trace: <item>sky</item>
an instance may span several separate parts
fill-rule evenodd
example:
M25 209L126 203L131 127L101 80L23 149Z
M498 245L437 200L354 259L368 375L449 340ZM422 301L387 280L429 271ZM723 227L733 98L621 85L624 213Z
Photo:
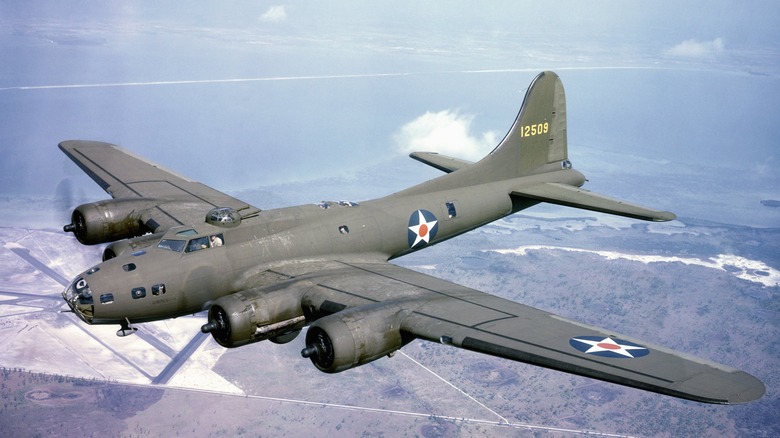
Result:
M411 151L423 149L475 160L491 150L513 122L526 87L540 70L556 70L567 89L570 158L593 182L592 190L615 187L614 178L628 178L627 191L611 195L635 195L641 185L664 179L645 191L643 203L665 199L672 190L681 205L661 206L688 215L749 225L777 226L777 212L755 206L762 199L780 199L776 166L780 128L774 119L780 97L779 6L774 2L579 2L369 2L201 2L184 8L175 2L1 2L0 7L0 50L7 61L0 65L0 196L53 197L63 181L72 182L76 193L93 201L102 195L55 147L65 139L92 139L115 143L221 190L232 192L338 176L384 163L394 163ZM733 214L735 201L757 209L748 215Z

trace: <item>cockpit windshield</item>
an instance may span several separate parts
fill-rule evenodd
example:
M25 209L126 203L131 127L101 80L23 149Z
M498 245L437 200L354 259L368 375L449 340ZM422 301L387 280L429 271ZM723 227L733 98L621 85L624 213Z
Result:
M198 233L192 229L185 230L176 232L175 234L170 234L170 238L163 238L156 247L180 253L184 252L188 253L195 252L204 249L219 247L224 244L224 235L221 233L191 238L189 236L197 236Z
M175 234L171 233L167 234L177 238L168 239L170 238L163 238L157 245L158 248L165 249L176 252L183 252L186 246L187 240L186 240L189 236L193 236L198 234L196 230L192 229L186 229L175 232ZM184 240L178 239L180 237L186 239Z
M172 239L162 239L156 247L169 250L176 252L182 252L185 247L186 241L182 240Z

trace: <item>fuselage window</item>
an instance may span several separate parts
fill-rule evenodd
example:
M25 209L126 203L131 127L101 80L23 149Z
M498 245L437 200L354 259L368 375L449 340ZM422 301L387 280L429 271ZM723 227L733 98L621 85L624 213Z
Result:
M453 202L446 202L445 205L447 209L449 218L453 218L457 216L457 212L455 206Z
M134 263L131 263L123 265L123 269L125 272L129 272L134 270L136 269L136 265Z
M144 298L146 295L146 289L143 287L132 288L132 295L133 299L137 299Z
M349 229L347 225L342 225L338 227L340 233L343 234L347 234L349 233Z
M108 294L103 294L100 296L100 300L101 304L108 304L113 303L114 299L114 297L112 293L106 293Z
M152 294L156 296L162 295L166 292L164 284L157 284L152 286Z
M176 252L183 252L186 242L184 240L166 239L162 239L158 245L158 249L159 248L170 250Z

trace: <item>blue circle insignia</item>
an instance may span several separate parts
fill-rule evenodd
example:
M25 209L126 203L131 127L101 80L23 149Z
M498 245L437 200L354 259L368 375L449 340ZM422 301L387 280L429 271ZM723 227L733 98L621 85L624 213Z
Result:
M410 248L420 248L430 243L435 236L438 230L438 221L434 214L429 211L420 209L412 213L409 219L408 228L408 244Z
M649 349L641 345L632 342L610 337L598 336L581 336L571 338L569 342L572 347L584 353L603 357L616 358L636 358L645 356L651 353Z

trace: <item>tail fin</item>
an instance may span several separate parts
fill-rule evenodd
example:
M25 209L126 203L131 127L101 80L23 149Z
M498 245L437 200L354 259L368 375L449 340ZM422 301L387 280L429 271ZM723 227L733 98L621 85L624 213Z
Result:
M529 86L519 113L508 133L493 151L474 164L433 153L413 153L412 157L449 174L397 193L403 195L469 186L490 182L512 180L520 177L571 168L571 164L567 158L567 136L565 94L561 80L554 72L546 71L539 74ZM580 178L584 181L584 177L577 172Z
M566 109L564 88L556 72L546 71L539 74L529 86L519 113L509 132L494 150L477 164L488 167L492 179L509 179L542 172L568 166L567 151Z

